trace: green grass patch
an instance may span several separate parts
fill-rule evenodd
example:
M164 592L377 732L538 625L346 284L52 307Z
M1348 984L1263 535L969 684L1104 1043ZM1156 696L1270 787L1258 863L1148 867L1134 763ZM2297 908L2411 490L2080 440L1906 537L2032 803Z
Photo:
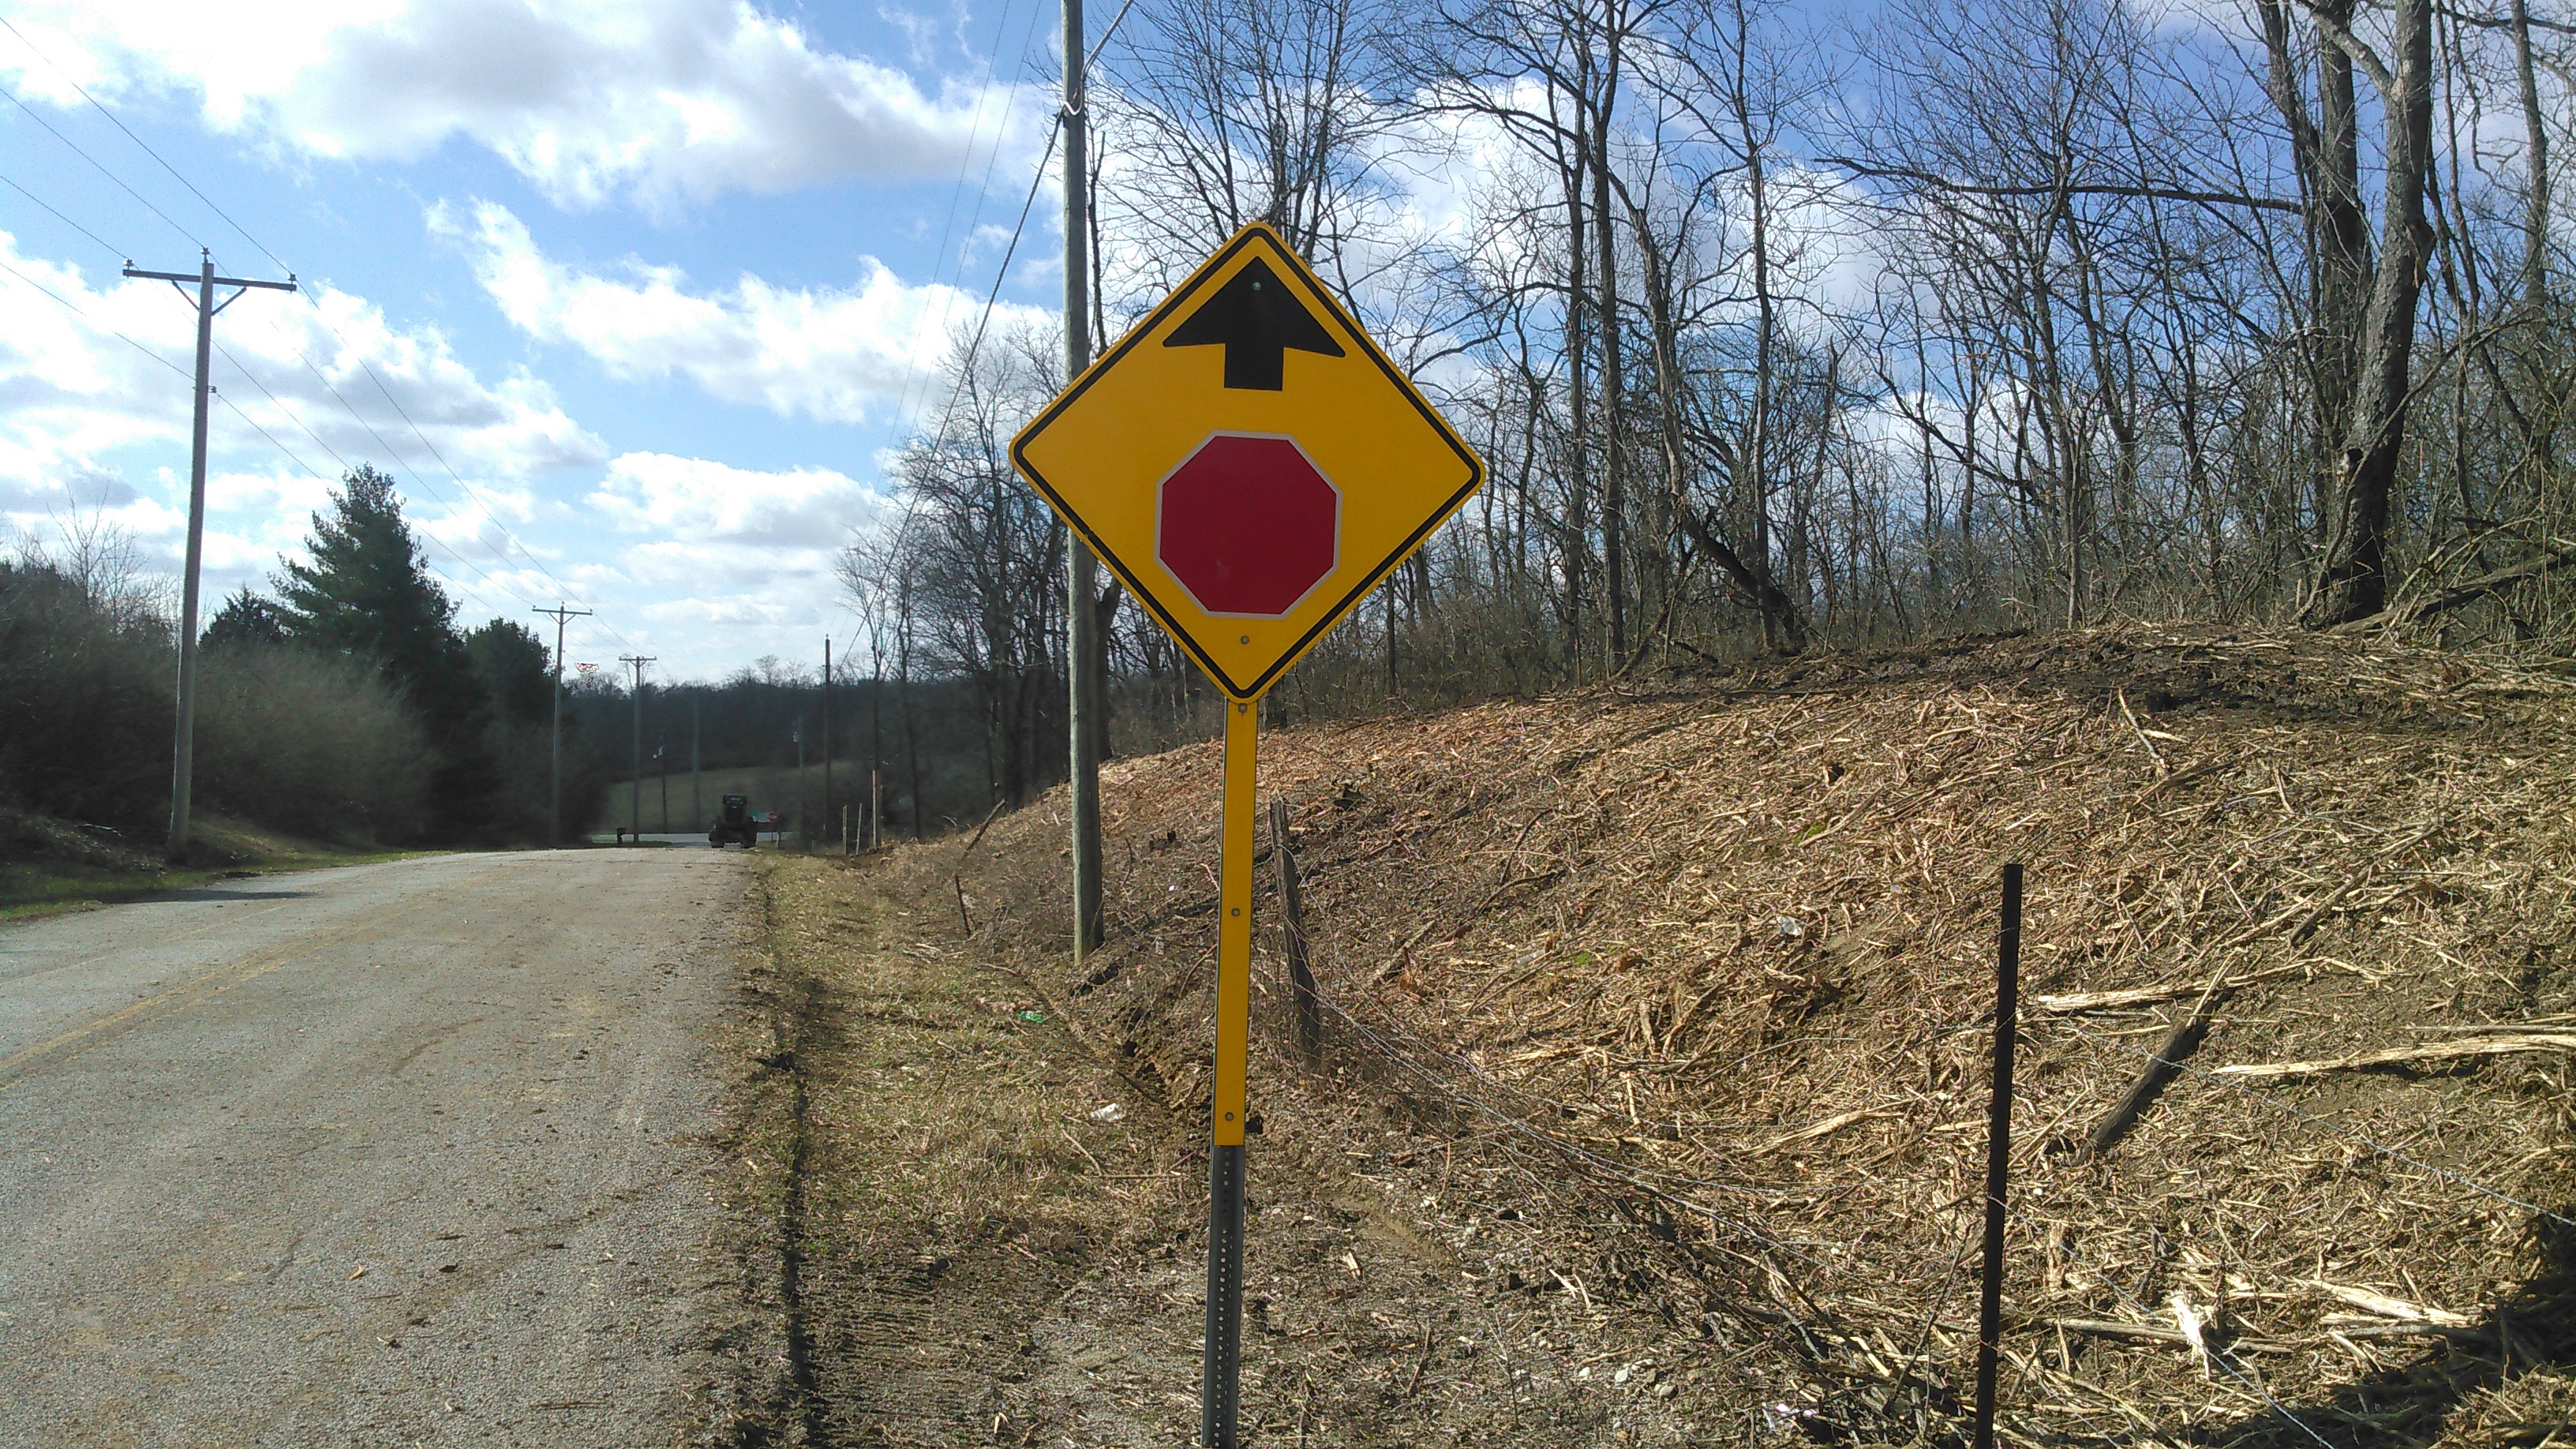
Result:
M0 845L0 922L22 921L128 901L224 880L310 869L372 863L437 852L368 849L307 840L220 817L204 819L197 828L193 861L171 865L102 830L12 812Z

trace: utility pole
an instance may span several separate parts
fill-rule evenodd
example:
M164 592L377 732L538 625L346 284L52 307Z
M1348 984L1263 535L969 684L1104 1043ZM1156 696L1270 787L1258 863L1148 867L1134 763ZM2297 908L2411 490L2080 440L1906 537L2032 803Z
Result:
M832 681L832 641L827 634L824 644L822 687L823 821L828 829L837 820L833 810L833 731L834 719Z
M562 843L561 819L561 737L565 624L570 616L589 617L592 611L571 609L559 602L555 609L536 608L533 612L554 617L558 624L558 637L553 659L553 703L550 754L551 799L550 814L550 844L559 849Z
M1080 534L1068 528L1067 575L1069 694L1070 780L1077 964L1103 941L1101 909L1102 842L1100 821L1099 768L1106 701L1100 678L1104 672L1096 594L1098 578L1097 560ZM1088 239L1086 65L1083 0L1063 0L1064 92L1062 113L1065 142L1063 166L1065 261L1064 324L1068 380L1079 376L1092 362L1088 324Z
M619 657L620 662L629 665L633 671L631 762L633 784L630 811L630 823L640 839L641 759L641 679L643 667L658 657L627 655Z
M194 694L206 478L212 322L215 316L252 288L297 291L292 273L284 283L216 276L209 253L201 251L201 270L194 275L138 270L127 260L123 276L168 281L186 298L193 283L197 322L190 490L177 666L172 801L167 852L173 862L185 858L191 831ZM217 285L235 288L220 304L212 296Z

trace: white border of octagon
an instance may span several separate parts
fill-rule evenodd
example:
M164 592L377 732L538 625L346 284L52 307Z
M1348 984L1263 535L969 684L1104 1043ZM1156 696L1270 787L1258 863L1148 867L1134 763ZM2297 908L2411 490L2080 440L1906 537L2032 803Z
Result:
M1340 567L1344 497L1337 483L1315 461L1293 435L1217 429L1210 432L1183 455L1155 484L1153 551L1155 565L1205 614L1217 618L1285 619L1337 573ZM1332 535L1332 562L1312 583L1284 608L1275 613L1252 613L1216 610L1208 607L1163 558L1163 518L1165 489L1169 481L1219 437L1285 441L1300 454L1316 477L1322 480L1334 496Z

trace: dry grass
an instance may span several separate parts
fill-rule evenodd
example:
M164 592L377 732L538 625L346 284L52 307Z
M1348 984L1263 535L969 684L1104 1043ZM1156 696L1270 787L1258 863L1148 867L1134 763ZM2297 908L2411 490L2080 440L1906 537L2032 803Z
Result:
M2152 998L2028 1011L2023 1030L2006 1371L2007 1431L2033 1441L2536 1443L2576 1411L2576 1318L2553 1271L2564 1226L2463 1184L2576 1215L2565 1054L2558 1050L2235 1084L2196 1069L2417 1045L2465 1028L2576 1021L2576 692L2563 680L2472 660L2348 642L2131 629L1748 669L1728 676L1302 731L1266 740L1264 789L1291 801L1323 988L1343 1013L1332 1050L1441 1126L1459 1150L1523 1169L1521 1182L1604 1193L1652 1249L1650 1269L1586 1291L1623 1293L1763 1358L1761 1380L1867 1439L1941 1429L1964 1379L1975 1269L1958 1261L1978 1208L1997 865L2028 862L2025 1000L2158 987ZM1218 757L1212 744L1113 766L1107 777L1114 940L1078 981L1060 949L1061 796L998 822L961 874L980 937L1071 1001L1129 1073L1183 1109L1201 1101ZM2212 1024L2185 1072L2106 1153L2084 1140L2214 978ZM909 850L893 869L945 890L962 841Z

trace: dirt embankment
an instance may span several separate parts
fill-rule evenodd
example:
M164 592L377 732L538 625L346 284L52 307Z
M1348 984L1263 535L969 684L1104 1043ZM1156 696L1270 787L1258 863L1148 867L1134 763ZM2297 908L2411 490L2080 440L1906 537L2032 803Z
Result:
M1996 866L2024 860L2030 881L2004 1403L2021 1440L2538 1444L2576 1409L2576 1326L2558 1264L2576 1203L2566 1071L2576 1006L2576 689L2506 667L2329 641L2134 630L1819 659L1624 690L1273 734L1262 788L1289 801L1330 1027L1323 1071L1287 1061L1276 936L1264 921L1256 1041L1248 1413L1265 1443L1678 1443L1790 1433L1894 1442L1955 1428L1971 1345ZM812 1084L817 1141L806 1296L845 1318L813 1341L818 1377L842 1354L859 1383L910 1343L928 1386L885 1409L825 1389L837 1425L908 1443L1175 1443L1194 1426L1200 1173L1219 760L1206 745L1109 769L1111 945L1077 975L1063 946L1061 796L997 822L970 856L952 839L852 872L794 867L819 932L857 932L816 967L838 1056ZM1009 1350L913 1343L947 1294ZM2181 1063L2154 1091L2132 1091L2158 1052Z

